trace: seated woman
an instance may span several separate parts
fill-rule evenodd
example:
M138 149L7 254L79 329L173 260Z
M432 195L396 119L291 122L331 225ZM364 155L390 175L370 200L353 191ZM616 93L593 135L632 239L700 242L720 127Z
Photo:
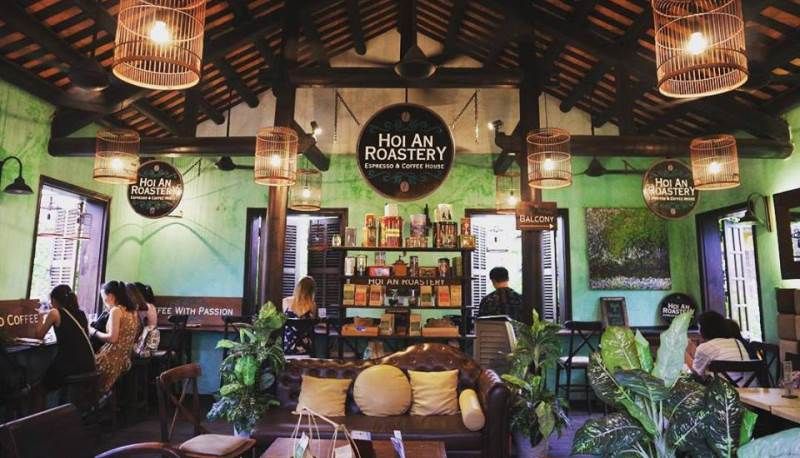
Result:
M127 283L126 290L130 299L137 308L137 315L140 322L140 331L137 337L134 352L137 355L145 358L151 356L158 348L160 340L160 333L157 327L157 313L155 307L149 299L148 301L148 294L152 299L152 290L148 293L148 287L140 283Z
M93 328L90 332L92 336L98 338L105 343L96 357L97 370L99 374L99 389L103 392L109 391L120 375L129 369L131 364L131 355L139 327L139 323L136 308L127 294L125 284L119 281L110 281L102 286L101 293L104 303L109 307L109 317L107 325L107 333Z
M306 276L299 281L295 289L293 296L284 298L282 304L284 312L287 318L304 319L309 319L316 318L316 305L314 297L315 293L315 282L313 278ZM308 328L300 329L291 322L287 322L285 327L284 346L284 350L289 354L308 354L312 348L313 328L312 324L310 328L310 336Z
M750 359L747 349L743 343L731 335L731 328L726 319L719 313L712 311L707 311L698 316L698 321L701 337L705 341L695 348L691 343L687 349L687 363L695 374L701 377L705 377L709 362L717 360L724 361L746 361ZM729 374L735 379L739 378L741 374Z
M94 355L87 331L87 319L84 313L79 308L76 294L66 285L58 285L50 292L50 299L52 308L48 313L38 331L38 338L43 338L53 326L55 330L58 346L58 351L55 358L45 374L43 381L44 387L48 390L54 390L61 386L65 377L78 374L92 372L96 369Z

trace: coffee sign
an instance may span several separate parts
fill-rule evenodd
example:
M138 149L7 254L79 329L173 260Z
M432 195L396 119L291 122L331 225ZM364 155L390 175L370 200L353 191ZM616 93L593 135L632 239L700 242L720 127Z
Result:
M42 322L42 317L38 310L39 302L35 300L30 300L20 299L18 300L4 300L0 301L0 333L10 338L18 337L25 338L36 338L40 326Z
M181 173L170 164L162 161L148 161L138 168L137 182L128 186L128 202L137 214L149 218L158 218L168 215L178 206L182 198L184 188Z
M538 203L522 201L517 204L516 211L516 226L517 230L526 231L540 231L555 230L557 227L557 206L556 202L538 202Z
M357 158L360 171L371 187L383 196L396 200L406 201L419 199L435 191L447 177L452 166L455 149L453 138L447 125L440 116L428 109L418 105L404 103L389 106L376 113L365 125L361 132L357 148Z
M699 194L694 187L692 173L688 166L677 160L667 159L654 164L645 174L643 180L643 194L646 205L656 215L665 219L679 219L685 217L693 211L697 203Z
M688 295L681 293L673 293L663 298L660 304L660 311L662 319L667 323L669 323L676 317L682 313L689 311L694 312L696 308L696 305L693 299Z
M189 323L205 326L224 326L224 316L240 316L242 312L242 305L243 299L239 297L195 297L173 296L156 296L156 308L159 325L169 325L168 317L172 315L187 315Z

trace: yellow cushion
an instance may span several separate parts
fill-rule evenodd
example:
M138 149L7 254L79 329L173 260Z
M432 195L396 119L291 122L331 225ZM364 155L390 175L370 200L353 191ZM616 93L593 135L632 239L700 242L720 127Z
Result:
M472 389L464 389L459 396L459 405L461 412L463 422L466 428L472 431L478 431L484 428L485 422L485 417L480 404L476 391Z
M375 416L380 417L404 414L410 408L412 397L411 386L406 376L401 369L390 365L377 365L368 368L361 372L355 380L353 392L355 401L362 413L368 416Z
M323 416L345 416L345 405L348 389L353 380L349 379L318 378L312 376L304 375L302 377L301 391L299 396L297 409L305 407Z
M448 371L428 372L408 371L412 389L413 399L411 410L411 415L425 416L430 415L453 415L458 413L457 387L458 375L458 369Z

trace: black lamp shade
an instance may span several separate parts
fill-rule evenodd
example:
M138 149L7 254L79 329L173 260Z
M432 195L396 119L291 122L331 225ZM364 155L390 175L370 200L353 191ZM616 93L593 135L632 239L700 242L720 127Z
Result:
M33 190L27 185L22 177L18 176L15 180L4 189L4 193L19 195L24 195L33 194Z

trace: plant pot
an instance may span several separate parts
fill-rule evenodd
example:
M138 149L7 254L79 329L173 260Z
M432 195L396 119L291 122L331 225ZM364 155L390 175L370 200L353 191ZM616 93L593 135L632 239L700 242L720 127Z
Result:
M240 431L236 426L233 427L234 431L234 435L238 437L245 438L250 438L251 436L252 431L250 430L244 430Z
M542 440L534 446L530 442L529 436L525 434L514 432L513 435L513 440L516 452L516 456L519 458L546 458L549 448L549 442L546 438Z

